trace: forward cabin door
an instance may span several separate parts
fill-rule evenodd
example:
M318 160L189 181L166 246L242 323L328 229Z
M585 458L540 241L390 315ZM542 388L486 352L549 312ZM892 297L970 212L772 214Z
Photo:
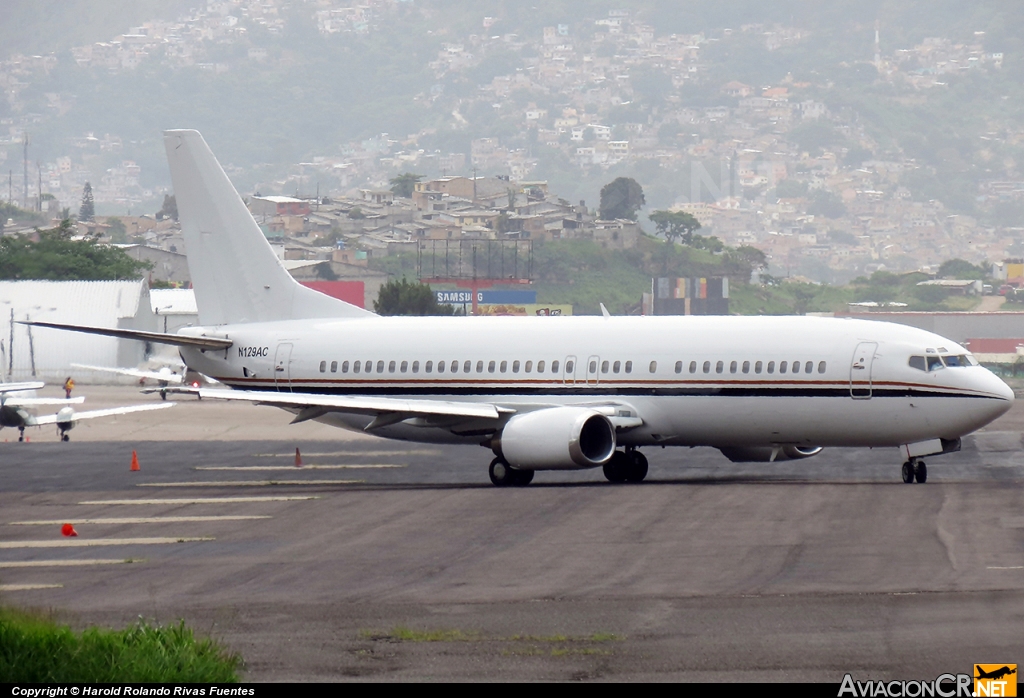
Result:
M275 379L277 390L281 392L291 392L290 379L290 372L291 356L293 345L290 343L282 343L277 346L275 357Z
M872 368L878 344L874 342L861 342L857 346L851 361L850 376L850 396L854 399L871 399L873 390L872 379Z
M567 385L575 385L576 381L575 375L576 375L576 356L567 356L563 364L563 383Z

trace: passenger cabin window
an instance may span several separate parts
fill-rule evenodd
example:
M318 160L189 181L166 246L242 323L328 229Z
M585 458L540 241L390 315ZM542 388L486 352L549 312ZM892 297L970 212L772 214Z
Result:
M602 374L607 374L609 371L609 361L606 360L602 362L601 371Z
M439 361L436 366L438 374L439 373L443 373L445 370L446 365L445 361Z
M755 364L754 370L755 374L761 374L763 365L762 361L756 361Z
M771 374L774 373L775 367L775 362L773 361L769 361L767 365L767 373Z
M805 373L810 374L812 373L813 369L813 362L808 360L805 364Z
M518 373L521 365L519 360L515 360L512 364L512 372L514 373Z
M689 373L693 374L696 373L697 369L697 362L695 361L691 361L689 365Z
M424 369L426 373L432 373L433 369L433 362L431 361L426 361Z
M750 369L750 362L748 361L744 361L742 365L742 373L746 374L749 373Z
M484 370L484 363L481 359L481 361L477 361L476 368L476 372L481 374Z
M319 365L319 370L322 374L326 372L327 362L325 361L321 361Z
M788 365L786 361L782 361L779 365L779 370L780 374L785 374L787 371L787 365Z
M494 373L496 369L496 362L492 360L488 364L488 372L490 373Z
M417 373L419 372L419 368L420 366L419 361L413 361L412 364L412 371L413 373Z
M368 373L372 372L373 361L366 361L364 365L364 373Z
M508 361L501 361L500 363L499 370L501 373L505 373L507 370Z
M555 374L557 374L559 370L559 361L556 360L552 362L551 367L551 372Z
M705 361L703 364L702 369L703 373L707 374L710 373L711 365L710 361Z
M737 362L733 360L730 364L730 373L734 374L737 373L738 367Z
M674 370L676 374L678 374L682 373L683 366L683 362L678 360L675 364Z
M545 369L545 361L542 360L537 362L537 372L539 373L543 373Z
M597 360L593 360L589 362L588 371L591 375L597 373Z
M573 361L566 361L565 366L565 372L568 374L573 374L575 366Z
M405 374L408 370L408 361L403 361L401 362L400 371Z
M630 374L632 370L632 361L626 361L624 367L624 372L628 374Z
M722 361L717 361L715 369L716 369L716 373L720 374L723 373L724 369L724 362Z
M451 362L451 366L450 371L453 373L457 373L459 370L459 363L456 359Z
M388 372L390 373L394 373L396 369L396 362L392 360L392 361L389 362L388 367Z
M379 360L377 363L377 372L379 373L383 373L384 369L385 362L383 360Z
M656 372L657 368L657 362L655 361L651 361L649 367L649 372L653 374L654 373Z
M524 371L527 373L531 373L533 365L533 361L526 361L524 367Z
M472 362L468 360L464 362L463 368L463 372L467 373L471 372L472 364Z
M353 373L357 373L356 374L360 373L361 369L361 362L357 361L353 363Z
M820 361L818 365L818 369L817 369L819 374L824 374L826 370L826 362L824 361Z
M343 373L348 373L349 369L349 360L348 362L347 360L342 362L341 371Z
M617 374L620 372L621 366L621 362L619 361L615 361L612 368L613 372L613 373Z
M331 364L331 369L330 369L332 373L337 373L338 367L338 362L336 361L332 361Z

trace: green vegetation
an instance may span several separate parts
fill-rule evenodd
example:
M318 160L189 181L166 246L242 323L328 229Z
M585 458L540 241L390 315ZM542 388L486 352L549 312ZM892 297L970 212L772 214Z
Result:
M0 280L120 280L140 278L145 270L151 268L151 263L134 260L120 249L99 244L95 239L73 240L74 231L69 220L65 219L55 228L38 232L38 241L34 241L28 236L6 236L0 239Z
M684 244L691 244L693 237L693 233L702 226L693 215L685 212L679 211L658 210L651 213L648 218L654 223L659 234L667 240L672 241L678 240Z
M406 172L390 179L389 182L391 185L390 190L397 196L406 198L410 198L415 188L416 183L423 179L424 175L416 174L410 172Z
M624 177L618 177L601 189L599 215L602 220L626 219L636 221L637 213L645 204L645 197L642 189L635 179Z
M380 289L378 300L374 301L374 311L380 315L433 316L450 316L455 314L455 307L450 305L438 304L434 293L429 285L411 282L404 277L400 279L388 281Z
M9 218L16 223L29 224L29 225L42 224L44 220L42 214L37 212L21 208L9 202L0 202L0 228L1 230Z
M183 621L171 626L150 626L142 620L122 630L90 628L79 634L49 619L10 609L0 609L0 683L24 682L41 683L91 682L102 683L143 682L161 683L208 682L238 682L237 670L243 665L240 656L228 652L211 639L197 639Z
M95 212L94 197L90 182L87 181L83 187L82 201L79 212L79 219L86 222L94 221Z

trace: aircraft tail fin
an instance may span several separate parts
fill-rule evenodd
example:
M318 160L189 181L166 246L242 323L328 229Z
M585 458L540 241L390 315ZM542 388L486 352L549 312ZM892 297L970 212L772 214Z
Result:
M373 317L373 313L305 287L294 280L274 253L259 227L200 133L194 130L172 130L163 132L182 231L201 324L214 325L296 319Z

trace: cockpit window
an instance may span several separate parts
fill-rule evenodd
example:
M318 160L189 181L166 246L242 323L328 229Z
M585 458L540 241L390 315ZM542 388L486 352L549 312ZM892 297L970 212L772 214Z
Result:
M932 371L940 369L944 367L940 356L928 356L927 361L928 371Z
M924 356L911 356L908 363L910 367L923 371L927 370Z
M946 366L949 367L964 367L977 365L977 362L972 355L948 355L942 357Z

